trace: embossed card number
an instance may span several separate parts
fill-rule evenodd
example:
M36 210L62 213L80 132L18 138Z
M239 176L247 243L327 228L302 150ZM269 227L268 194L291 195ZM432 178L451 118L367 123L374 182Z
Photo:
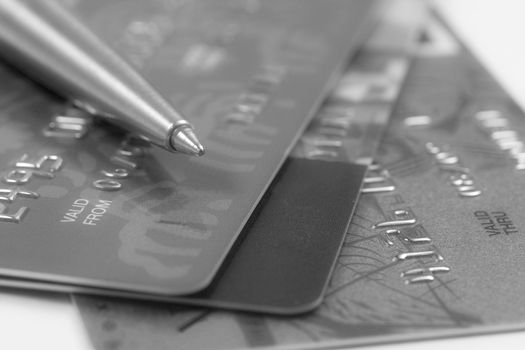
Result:
M17 197L30 198L35 199L39 198L39 194L35 192L21 189L17 186L28 184L34 177L46 179L54 179L54 173L60 170L63 164L63 160L60 156L54 155L44 155L36 159L32 159L28 154L24 154L15 164L14 168L10 170L2 177L2 181L6 184L18 187L13 188L0 188L0 221L15 223L19 223L30 209L25 206L20 207L14 214L9 214L11 211L10 204L16 201Z

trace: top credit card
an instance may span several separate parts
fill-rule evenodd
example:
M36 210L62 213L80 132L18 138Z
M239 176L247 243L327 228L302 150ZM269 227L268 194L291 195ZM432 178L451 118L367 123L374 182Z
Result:
M208 151L206 157L193 159L156 150L115 129L93 125L90 117L74 109L60 110L61 102L41 91L7 68L3 68L0 92L2 135L0 142L1 181L0 196L0 275L170 295L195 292L207 286L292 146L304 128L366 28L371 25L376 2L333 0L323 2L298 0L276 1L98 1L66 2L90 27L136 67L173 103L190 117Z

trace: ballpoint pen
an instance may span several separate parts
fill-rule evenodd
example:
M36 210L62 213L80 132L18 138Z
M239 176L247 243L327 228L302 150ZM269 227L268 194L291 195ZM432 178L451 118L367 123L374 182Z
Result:
M142 136L154 144L168 150L193 155L204 155L204 149L195 135L192 127L137 71L86 27L65 8L53 0L0 0L0 55L23 71L52 90L76 102L84 108Z

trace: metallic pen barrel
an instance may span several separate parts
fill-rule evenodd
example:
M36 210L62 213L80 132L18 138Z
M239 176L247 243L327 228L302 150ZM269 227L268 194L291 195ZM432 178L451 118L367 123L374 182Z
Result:
M53 0L0 0L0 54L13 64L56 92L77 102L87 110L102 116L125 128L141 135L153 143L168 150L194 155L203 155L204 149L194 134L192 127L142 76L64 8Z

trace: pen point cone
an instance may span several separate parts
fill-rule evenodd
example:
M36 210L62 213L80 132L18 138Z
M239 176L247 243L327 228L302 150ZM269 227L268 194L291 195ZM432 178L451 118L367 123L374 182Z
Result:
M171 145L175 151L180 152L186 154L197 156L202 156L205 152L204 148L195 135L191 127L187 126L178 128L174 131L171 137Z

